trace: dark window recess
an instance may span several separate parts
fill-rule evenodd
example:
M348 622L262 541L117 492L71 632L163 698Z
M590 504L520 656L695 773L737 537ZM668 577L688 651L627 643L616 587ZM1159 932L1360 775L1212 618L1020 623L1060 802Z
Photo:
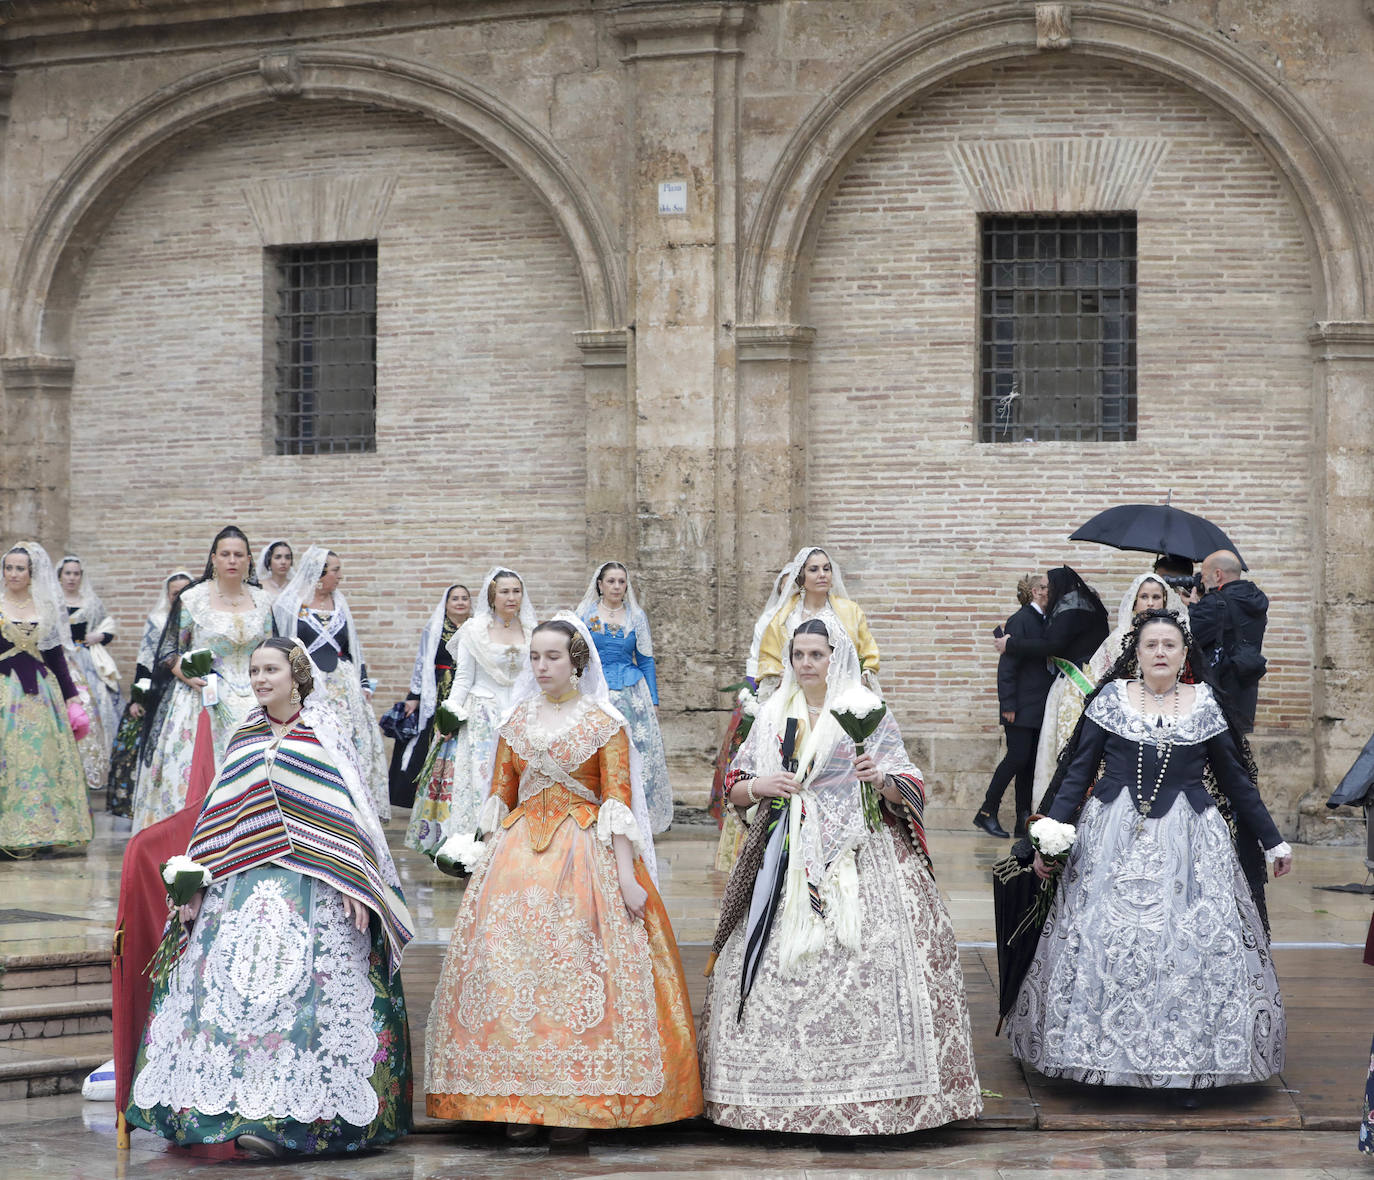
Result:
M275 437L277 454L314 454L375 451L377 243L354 243L284 247L273 249L277 285L275 391Z
M1136 438L1136 215L1130 214L983 216L981 231L980 441L1017 442L1025 440L1132 441Z

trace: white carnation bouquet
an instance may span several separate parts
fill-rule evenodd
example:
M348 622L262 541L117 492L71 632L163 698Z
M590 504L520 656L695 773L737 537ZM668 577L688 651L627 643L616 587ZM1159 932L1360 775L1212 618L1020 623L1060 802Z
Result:
M161 876L169 901L170 910L163 938L144 973L150 976L154 986L161 984L175 966L180 956L187 934L180 915L180 907L191 901L199 891L207 887L213 881L210 870L186 855L176 855L160 865Z
M1044 817L1032 819L1027 828L1027 833L1034 847L1048 867L1054 862L1062 864L1063 859L1074 844L1076 837L1076 829L1074 825L1060 822Z
M152 687L151 678L144 677L135 681L131 687L131 703L142 705L146 704Z
M435 852L435 863L440 871L455 877L475 872L487 855L488 850L480 830L469 833L465 832L451 834Z
M885 704L876 694L856 682L848 687L831 708L831 714L854 743L856 756L865 753L865 743L876 730L888 710ZM862 800L865 819L870 830L876 831L882 824L877 792L873 784L865 782L862 786Z

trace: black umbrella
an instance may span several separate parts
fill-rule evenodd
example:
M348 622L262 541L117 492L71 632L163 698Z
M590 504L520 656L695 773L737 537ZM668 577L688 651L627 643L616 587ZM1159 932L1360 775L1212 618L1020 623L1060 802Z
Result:
M1238 548L1221 529L1204 518L1166 504L1128 504L1114 507L1099 513L1071 534L1069 539L1099 543L1126 550L1175 555L1197 561L1219 550L1230 550L1240 556ZM1242 568L1248 568L1242 557Z
M1044 920L1035 920L1034 913L1042 886L1029 860L1023 863L1018 853L1034 855L1027 840L1014 845L1013 853L993 866L993 895L999 979L999 1020L995 1035L1000 1035L1003 1023L1013 1007L1021 985L1034 958Z

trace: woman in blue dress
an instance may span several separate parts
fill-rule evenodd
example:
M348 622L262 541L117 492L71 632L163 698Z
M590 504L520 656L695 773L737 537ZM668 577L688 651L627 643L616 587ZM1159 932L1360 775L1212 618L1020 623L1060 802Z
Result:
M621 562L604 562L595 573L576 611L585 622L595 642L614 705L626 718L631 741L642 760L644 787L653 833L667 831L673 819L673 798L668 776L665 751L657 715L659 699L649 623L631 587L627 569Z

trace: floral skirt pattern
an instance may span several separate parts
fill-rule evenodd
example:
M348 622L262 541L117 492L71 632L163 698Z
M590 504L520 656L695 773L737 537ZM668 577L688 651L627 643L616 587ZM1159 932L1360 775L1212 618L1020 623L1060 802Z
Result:
M840 943L828 916L825 945L795 978L782 974L776 926L765 948L741 1019L737 1019L745 951L744 922L730 935L708 984L699 1038L707 1116L716 1123L739 1129L839 1135L902 1134L976 1116L982 1109L981 1091L972 1051L970 1022L954 929L943 900L926 865L886 817L883 828L864 839L858 859L862 920L861 946L852 950Z
M138 768L138 759L143 721L143 717L130 714L131 704L125 710L116 732L110 756L107 784L107 810L118 816L131 817L133 812L133 796Z
M0 847L12 849L87 843L92 837L93 829L81 759L66 716L66 707L53 676L41 675L36 694L26 694L17 676L0 673Z
M648 894L644 921L632 919L624 906L613 854L598 838L595 824L583 830L572 816L565 817L542 852L534 850L524 817L492 836L491 850L467 885L436 990L427 1029L426 1107L437 1118L599 1128L655 1125L692 1117L702 1112L699 1070L685 976L666 910L641 860L636 860L636 879Z
M647 682L641 679L633 684L610 692L612 703L626 719L629 737L641 760L646 801L652 833L660 833L670 828L673 818L673 797L668 775L665 750L660 727Z
M1165 815L1141 822L1130 793L1126 789L1108 803L1092 797L1086 802L1036 953L1008 1019L1011 1053L1043 1074L1093 1084L1150 1088L1202 1088L1262 1081L1281 1070L1284 1060L1285 1016L1267 940L1224 820L1213 806L1198 814L1181 794Z
M351 736L357 752L364 783L380 819L385 822L391 818L388 785L388 769L383 739L375 714L364 695L356 666L349 661L341 661L333 671L322 674L324 695L347 734Z
M411 1130L412 1079L407 1015L400 979L388 979L387 950L375 914L368 934L356 931L334 887L273 865L228 877L210 886L181 962L155 992L137 1061L128 1121L180 1144L223 1143L245 1133L258 1135L301 1155L355 1151L392 1141Z
M469 718L451 738L441 740L431 775L425 783L419 784L405 840L408 847L433 856L449 834L475 832L481 806L489 792L498 737L497 704L492 699L470 696L467 705Z

